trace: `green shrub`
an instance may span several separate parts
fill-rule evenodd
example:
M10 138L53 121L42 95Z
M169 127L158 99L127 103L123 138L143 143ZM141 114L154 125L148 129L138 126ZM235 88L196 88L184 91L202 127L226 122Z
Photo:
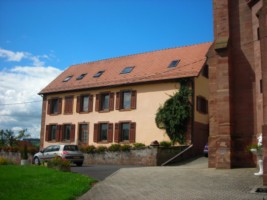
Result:
M130 151L132 147L130 146L132 145L125 144L121 146L120 150L123 151Z
M90 146L85 147L85 152L89 154L91 153L95 153L96 149L97 148L93 145L88 145Z
M103 146L98 146L95 151L97 153L102 153L106 151L107 149L107 147Z
M14 164L11 160L6 158L0 157L0 165L9 165Z
M121 150L121 145L119 144L113 144L107 148L109 149L108 150L112 152L119 151Z
M135 149L141 149L146 147L145 144L141 143L134 143L133 145Z
M58 156L54 158L53 158L47 162L47 167L50 168L56 169L62 171L70 171L70 161L69 161Z
M171 142L166 141L162 141L161 143L160 141L160 147L167 148L171 147Z
M82 153L86 153L86 147L88 146L82 145L78 147L79 149Z

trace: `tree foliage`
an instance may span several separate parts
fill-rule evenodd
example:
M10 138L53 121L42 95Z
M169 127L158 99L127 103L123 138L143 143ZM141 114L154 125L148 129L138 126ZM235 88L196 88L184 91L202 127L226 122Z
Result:
M17 135L11 130L0 130L0 144L4 146L6 145L8 146L12 146L12 147L16 145L17 141L21 140L22 139L30 136L30 134L26 134L27 130L28 129L23 129L22 131L21 129Z
M187 129L188 122L191 116L191 103L189 98L192 94L190 89L188 88L186 79L180 82L181 86L179 91L178 91L165 102L164 105L159 108L157 112L155 120L157 127L161 129L165 129L167 134L171 140L173 144L178 141L181 144L185 143L185 136Z

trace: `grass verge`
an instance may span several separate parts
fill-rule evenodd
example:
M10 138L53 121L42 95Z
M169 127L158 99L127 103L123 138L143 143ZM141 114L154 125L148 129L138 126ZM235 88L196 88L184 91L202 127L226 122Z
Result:
M1 185L0 190L0 200L7 200L14 199L18 200L22 199L33 200L71 200L81 195L85 192L90 189L92 184L95 180L88 177L73 173L69 172L63 172L39 166L25 166L8 165L4 166L0 166L0 181Z

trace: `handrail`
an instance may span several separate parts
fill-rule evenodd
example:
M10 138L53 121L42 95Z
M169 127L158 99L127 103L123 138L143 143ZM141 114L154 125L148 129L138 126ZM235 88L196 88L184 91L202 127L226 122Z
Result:
M182 151L180 152L176 155L162 164L160 165L163 166L164 166L175 159L181 155L185 152L192 148L193 146L193 144L191 144L191 145Z

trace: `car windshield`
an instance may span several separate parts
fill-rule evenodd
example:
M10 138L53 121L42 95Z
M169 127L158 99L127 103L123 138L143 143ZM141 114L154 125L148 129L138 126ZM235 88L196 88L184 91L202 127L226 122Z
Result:
M68 151L78 151L78 147L75 145L65 145L63 150Z

